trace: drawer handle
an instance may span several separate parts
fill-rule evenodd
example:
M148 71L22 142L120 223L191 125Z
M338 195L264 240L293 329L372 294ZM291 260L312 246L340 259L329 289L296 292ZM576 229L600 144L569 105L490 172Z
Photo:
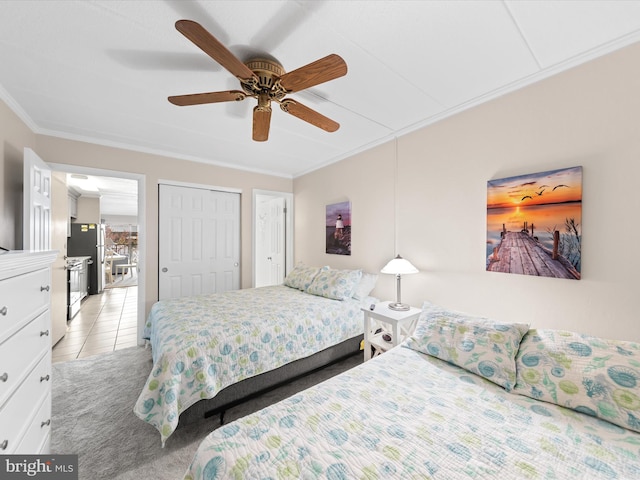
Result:
M8 440L4 440L0 445L0 449L3 450L5 450L8 446Z
M40 332L40 336L49 336L49 330L45 330L47 331L42 331Z
M1 377L0 375L0 379L2 382L6 382L8 379L8 374L6 371Z
M0 314L4 316L8 315L7 314L7 310L8 311L6 306L3 306L0 310Z
M46 427L44 426L49 426L51 422L51 421L49 418L47 421L43 421L41 424L41 428Z
M48 373L46 376L41 376L40 380L41 382L45 381L49 381L50 377Z
M43 291L47 291L47 293L50 289L50 286L48 285L46 286L41 286L40 289L41 293Z

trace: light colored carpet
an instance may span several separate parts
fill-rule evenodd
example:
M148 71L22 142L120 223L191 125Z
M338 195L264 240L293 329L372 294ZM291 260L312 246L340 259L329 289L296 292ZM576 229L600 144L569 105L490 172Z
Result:
M58 454L79 454L79 480L125 479L138 480L148 479L159 480L181 479L201 440L220 424L217 416L186 425L180 425L167 441L165 448L161 447L160 436L156 429L134 415L132 409L151 369L151 351L142 347L133 347L105 354L53 364L52 452ZM256 411L352 367L362 362L362 355L356 355L308 376L230 409L225 415L225 423Z

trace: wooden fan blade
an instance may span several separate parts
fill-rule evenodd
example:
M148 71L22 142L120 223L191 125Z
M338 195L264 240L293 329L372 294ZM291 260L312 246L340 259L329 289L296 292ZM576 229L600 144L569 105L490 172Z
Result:
M264 141L268 140L270 124L271 112L271 107L266 107L255 106L253 112L253 141Z
M347 65L341 57L335 54L331 54L323 58L304 66L283 75L280 79L280 85L289 92L295 92L344 76L347 72Z
M190 20L178 20L175 25L176 29L207 54L236 77L243 80L248 80L254 77L254 73L219 41L199 24Z
M246 95L243 91L232 90L230 91L226 91L203 93L191 94L167 97L170 103L179 106L185 106L232 101L240 101L245 99Z
M296 101L288 99L286 99L281 102L281 109L286 112L298 118L311 124L328 132L334 132L338 130L340 126L338 123L310 108Z

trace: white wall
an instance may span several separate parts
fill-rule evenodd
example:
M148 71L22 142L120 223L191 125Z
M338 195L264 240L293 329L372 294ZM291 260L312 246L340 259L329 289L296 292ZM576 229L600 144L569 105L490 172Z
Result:
M638 312L640 260L634 249L640 236L640 199L638 183L640 176L640 97L637 86L640 75L640 45L634 45L397 139L397 156L392 142L294 180L296 200L296 261L378 271L397 251L421 269L421 273L403 278L403 300L419 307L425 298L452 308L509 321L526 321L536 327L568 329L605 337L640 341L640 324ZM582 280L568 280L485 272L486 215L486 184L488 180L579 165L583 165ZM351 258L324 254L324 205L347 199L353 203L353 252ZM374 293L385 299L394 298L394 280L382 274ZM397 167L397 185L393 180Z
M23 209L22 199L23 191L23 153L25 147L32 147L35 142L35 135L4 102L0 101L0 247L8 249L15 249L22 248L23 227L22 223Z

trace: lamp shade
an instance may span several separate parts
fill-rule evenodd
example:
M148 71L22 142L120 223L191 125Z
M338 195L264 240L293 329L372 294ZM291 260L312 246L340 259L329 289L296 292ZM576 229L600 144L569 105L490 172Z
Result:
M398 255L390 261L382 268L381 273L396 275L396 283L397 287L396 296L396 302L390 303L387 308L398 311L405 311L410 310L410 305L401 302L401 276L407 274L413 274L418 273L418 269L407 260Z
M398 275L413 274L418 273L418 269L407 260L398 255L390 261L382 268L381 273Z

